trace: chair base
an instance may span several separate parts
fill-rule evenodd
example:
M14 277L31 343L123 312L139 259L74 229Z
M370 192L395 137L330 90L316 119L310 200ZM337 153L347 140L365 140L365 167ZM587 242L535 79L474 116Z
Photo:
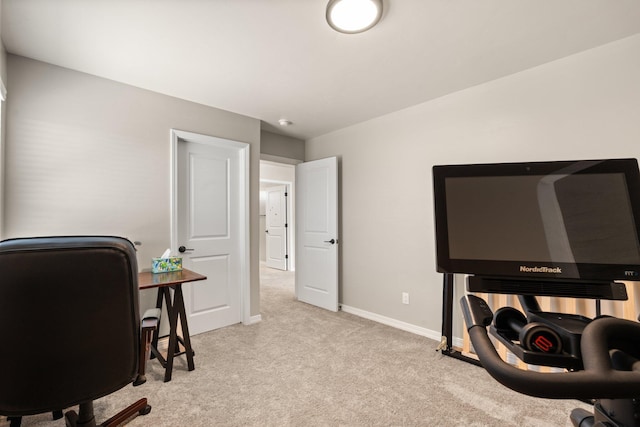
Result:
M147 402L147 398L142 398L99 425L101 427L115 427L120 425L137 415L145 415L151 412L151 407ZM74 411L68 411L65 415L65 422L67 427L97 427L93 410L93 401L80 404L78 414Z
M6 418L10 423L10 427L20 427L21 425L22 420L22 416L10 416ZM55 410L57 411L52 411L52 419L55 420L63 418L63 414L62 410Z

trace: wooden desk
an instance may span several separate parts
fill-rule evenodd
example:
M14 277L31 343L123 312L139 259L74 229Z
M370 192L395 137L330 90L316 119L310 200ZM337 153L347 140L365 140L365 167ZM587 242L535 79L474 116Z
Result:
M188 370L192 372L195 368L193 359L194 353L191 346L181 284L206 279L207 277L189 270L184 269L180 271L161 273L153 273L145 271L138 274L138 285L140 290L158 288L156 307L161 309L164 300L167 310L167 315L170 327L168 348L166 358L158 351L159 325L154 332L151 345L151 358L156 357L165 369L164 381L167 382L171 380L174 357L185 354L187 359ZM183 336L178 335L177 327L179 318ZM179 343L184 347L184 351L180 350ZM174 290L172 299L170 289Z

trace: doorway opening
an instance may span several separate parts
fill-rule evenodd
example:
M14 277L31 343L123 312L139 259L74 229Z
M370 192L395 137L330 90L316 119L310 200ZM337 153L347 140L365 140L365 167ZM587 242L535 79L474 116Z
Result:
M260 279L261 287L274 285L278 282L284 282L294 293L295 249L295 232L296 228L295 213L295 164L281 162L270 160L260 160L260 256Z
M290 164L279 164L268 161L261 161L261 179L265 185L274 184L288 185L290 196L285 204L289 208L287 212L287 243L288 261L285 266L290 271L294 271L295 299L332 311L338 311L338 262L339 258L338 241L338 160L336 156L312 161L297 163L295 167ZM269 168L281 172L288 170L288 179L278 175L269 175ZM264 224L267 220L267 209L265 204ZM265 264L267 244L264 238ZM266 235L266 227L260 235ZM278 208L281 212L287 208Z
M270 267L286 271L295 271L295 231L296 227L295 212L295 165L271 161L261 160L260 165L260 261Z

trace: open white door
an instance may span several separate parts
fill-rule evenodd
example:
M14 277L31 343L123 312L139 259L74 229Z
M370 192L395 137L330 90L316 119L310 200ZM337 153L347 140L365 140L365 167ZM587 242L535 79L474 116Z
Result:
M267 267L283 270L287 270L287 198L287 188L284 184L267 188L266 213L266 263Z
M331 311L338 311L338 196L337 157L323 159L303 163L296 165L296 213L298 220L296 236L296 295L299 300Z

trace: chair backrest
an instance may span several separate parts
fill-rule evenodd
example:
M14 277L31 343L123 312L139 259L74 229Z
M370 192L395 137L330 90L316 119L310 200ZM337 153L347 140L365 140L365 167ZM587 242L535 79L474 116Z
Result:
M116 237L90 236L14 239L0 242L0 415L28 415L62 409L99 398L115 391L130 383L136 377L139 357L140 322L138 304L137 264L134 246L128 240Z

